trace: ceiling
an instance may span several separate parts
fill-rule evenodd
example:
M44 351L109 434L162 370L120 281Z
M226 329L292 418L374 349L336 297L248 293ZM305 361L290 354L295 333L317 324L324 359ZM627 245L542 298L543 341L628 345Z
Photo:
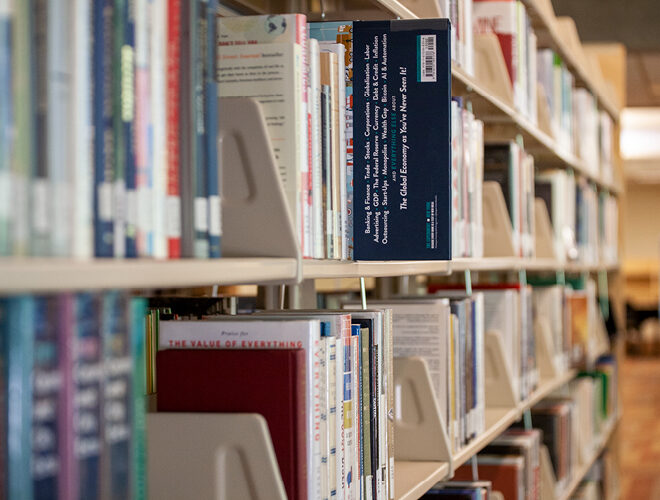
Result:
M585 42L619 42L625 44L628 50L627 63L627 106L660 106L660 0L552 0L557 15L567 15L575 20L580 37Z

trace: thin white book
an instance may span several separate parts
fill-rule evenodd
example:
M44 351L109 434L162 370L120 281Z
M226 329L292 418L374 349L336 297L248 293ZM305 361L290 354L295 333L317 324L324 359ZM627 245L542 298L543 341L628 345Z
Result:
M309 46L310 88L308 96L309 108L311 112L311 160L310 171L312 183L312 211L313 257L317 259L325 258L324 231L323 223L322 160L321 131L321 92L319 59L320 51L318 40L310 37L308 41Z
M321 339L320 321L316 319L290 318L282 316L272 317L271 316L217 317L209 320L189 321L161 321L159 329L159 349L179 348L204 349L208 348L243 349L267 349L300 348L305 349L306 379L307 441L306 445L307 461L308 494L310 498L320 498L320 473L321 467L319 426L320 420L320 405L316 404L319 397L317 381L321 375L318 361Z

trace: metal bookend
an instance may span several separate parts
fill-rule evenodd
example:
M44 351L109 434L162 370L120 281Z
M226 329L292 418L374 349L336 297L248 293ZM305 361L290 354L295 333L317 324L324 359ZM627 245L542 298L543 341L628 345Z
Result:
M440 411L432 386L427 364L423 359L416 357L394 358L395 430L395 454L396 460L412 461L433 461L449 463L451 472L451 452L445 423Z
M251 98L218 98L219 123L218 140L218 161L221 173L220 189L222 194L222 257L270 257L297 258L300 262L300 249L294 223L289 210L261 108L257 101Z
M514 97L512 84L508 72L506 64L499 41L496 34L492 33L474 35L474 55L475 81L482 83L489 93L503 101L507 105L514 108Z
M501 187L496 181L487 181L483 183L483 214L484 236L484 257L516 257L513 242L513 231L511 221Z
M149 413L147 417L148 467L148 491L150 499L173 500L192 498L203 500L286 500L286 495L266 422L262 416L257 414L171 413Z
M542 315L537 317L534 323L534 329L536 352L536 358L541 380L542 379L548 380L555 379L561 376L561 372L555 358L555 355L552 336L552 331L548 319Z
M557 260L554 244L553 230L547 208L544 201L537 197L534 204L535 232L535 254L536 258Z
M486 363L485 380L486 408L513 408L518 406L518 398L514 389L511 371L505 355L500 332L496 330L490 330L486 332L485 345L485 365Z

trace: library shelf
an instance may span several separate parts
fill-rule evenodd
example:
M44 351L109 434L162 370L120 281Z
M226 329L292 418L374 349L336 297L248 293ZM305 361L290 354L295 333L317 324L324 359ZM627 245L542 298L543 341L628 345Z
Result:
M141 259L92 259L86 260L47 258L0 258L0 294L35 292L51 292L67 290L100 289L137 289L209 286L213 285L278 283L295 282L298 275L298 261L293 258L238 258L165 260Z
M492 408L485 408L486 430L457 452L453 457L452 464L455 469L459 467L465 463L491 442L511 425L520 418L520 412L517 407L511 408L500 407Z
M600 435L597 439L592 453L585 462L579 464L566 487L557 496L557 500L568 500L586 475L598 457L605 449L620 419L619 414L611 417L604 425Z
M449 464L444 462L395 461L395 477L394 481L395 489L395 500L413 500L417 499L423 495L432 487L437 483L446 479L449 473Z
M449 274L450 268L450 261L343 261L321 260L303 260L303 279L358 277L391 277L421 274Z
M570 369L554 379L541 379L538 388L524 401L520 403L519 409L521 412L526 411L556 390L574 379L577 374L577 370L573 369Z
M562 263L553 259L506 257L493 257L491 258L459 258L451 260L451 271L454 272L470 270L471 271L498 271L563 272L576 273L606 271L613 271L618 269L619 263L600 264Z

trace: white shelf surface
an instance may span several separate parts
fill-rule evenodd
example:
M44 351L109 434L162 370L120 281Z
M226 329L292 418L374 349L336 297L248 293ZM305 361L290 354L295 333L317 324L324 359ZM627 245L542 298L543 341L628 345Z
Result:
M449 464L441 462L427 462L395 461L395 500L415 500L419 498L438 482L446 479L449 472Z
M577 374L577 370L573 369L570 369L555 379L541 379L539 386L525 401L521 402L519 409L522 412L530 408L559 388L571 381Z
M212 260L192 259L169 260L135 259L98 259L84 260L49 258L8 258L0 260L0 294L32 292L52 292L65 290L108 289L122 288L127 289L168 288L254 283L275 283L295 281L298 271L297 259L279 258L224 258Z
M450 270L450 261L357 261L303 260L303 279L330 278L365 277L390 277L420 274L448 274Z
M592 454L587 461L580 464L575 469L571 480L563 491L559 493L558 500L568 500L574 492L598 457L605 449L610 439L619 420L619 416L613 416L609 421L604 424L601 434L598 438Z

